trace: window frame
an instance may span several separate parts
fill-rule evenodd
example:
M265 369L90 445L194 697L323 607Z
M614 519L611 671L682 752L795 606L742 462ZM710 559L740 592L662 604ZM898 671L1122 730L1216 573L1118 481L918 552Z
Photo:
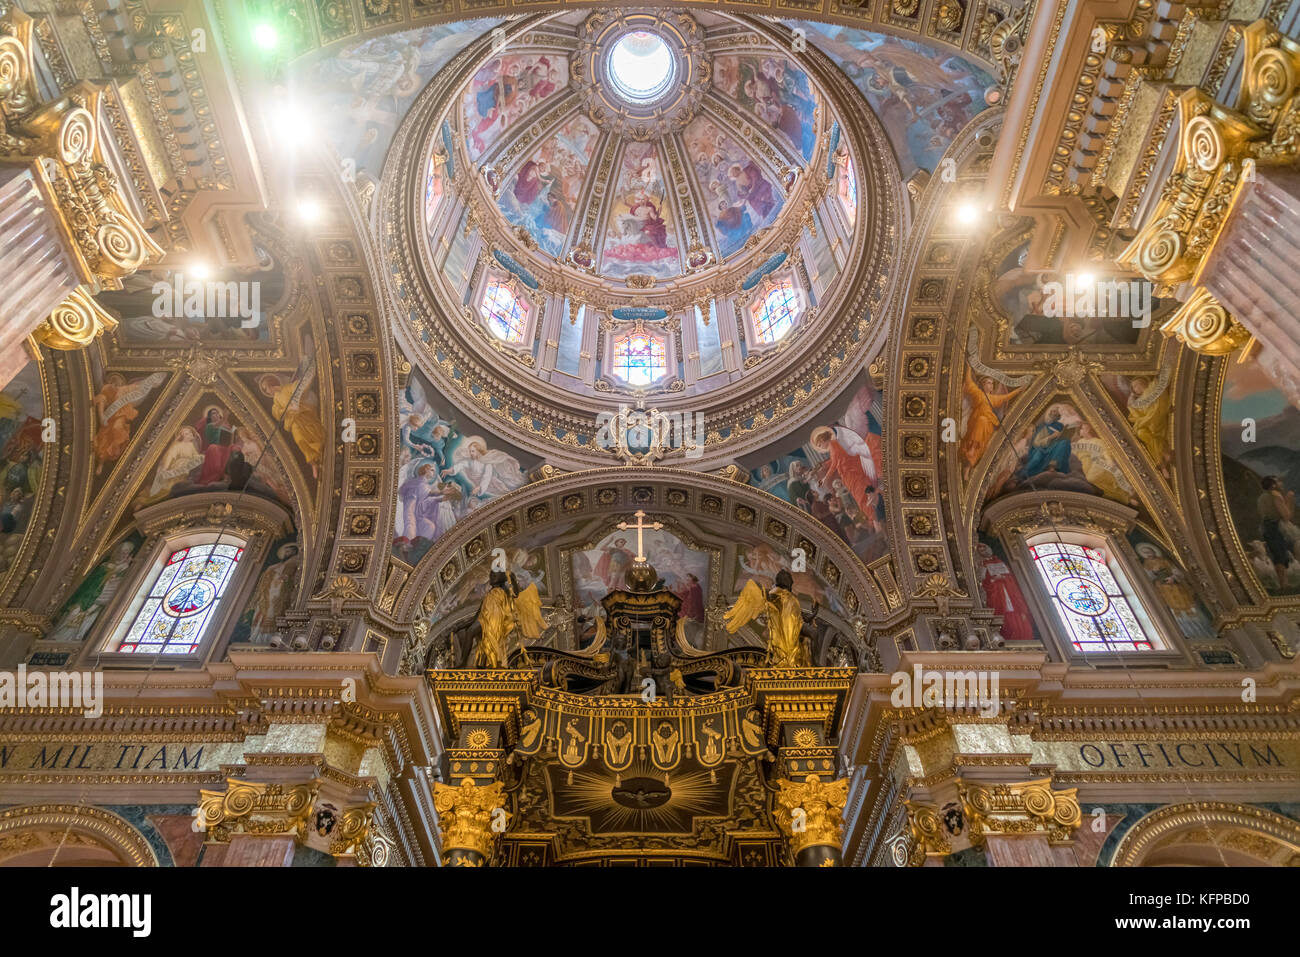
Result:
M68 666L130 668L173 670L197 669L224 656L236 623L246 609L262 573L270 545L295 529L291 515L280 503L257 496L247 496L223 491L185 495L149 506L135 513L135 529L144 536L114 598L104 609L90 633L68 659ZM223 544L238 544L245 550L236 564L196 651L189 654L145 654L115 651L145 599L144 588L157 580L154 574L177 549L214 540L220 532ZM49 650L61 650L69 646L61 644ZM107 547L114 548L120 537Z
M1175 628L1171 631L1160 612L1159 603L1146 587L1142 577L1135 573L1127 553L1116 545L1115 536L1065 527L1058 528L1044 527L1020 535L1017 568L1023 572L1019 582L1038 617L1038 624L1057 646L1063 659L1072 663L1164 664L1185 659L1182 638ZM1079 545L1099 552L1145 636L1152 644L1151 650L1117 648L1089 651L1076 648L1072 632L1057 607L1057 596L1048 589L1047 583L1031 551L1033 546L1055 542Z
M669 350L671 343L668 335L641 328L634 328L611 336L610 355L610 376L624 388L635 389L653 389L669 378L671 371L669 361ZM662 348L663 367L661 373L645 383L635 383L621 375L618 367L619 353L619 344L639 336L660 344Z
M113 617L113 623L95 644L95 658L102 662L135 662L145 666L156 657L160 663L202 663L221 637L227 634L236 617L231 612L247 598L248 585L256 581L256 574L250 575L250 562L258 559L251 540L227 530L213 529L194 529L171 535L157 536L139 551L149 553L143 559L138 552L135 561L139 563L129 576L130 590L124 593ZM226 580L223 589L199 639L196 650L186 653L125 652L118 650L173 554L179 550L217 543L241 548L242 552Z
M768 276L758 285L744 308L746 331L750 352L763 352L783 348L796 337L809 318L812 308L808 291L802 287L792 269L786 269ZM788 330L781 336L770 342L762 339L759 313L775 290L788 286L795 305Z
M479 323L491 341L501 347L518 350L530 350L536 326L536 318L541 306L525 294L518 279L511 274L489 269L485 271L482 281L478 284L475 299L474 311ZM488 290L494 285L508 290L516 304L521 305L523 313L519 340L504 339L493 331L491 318L485 311Z

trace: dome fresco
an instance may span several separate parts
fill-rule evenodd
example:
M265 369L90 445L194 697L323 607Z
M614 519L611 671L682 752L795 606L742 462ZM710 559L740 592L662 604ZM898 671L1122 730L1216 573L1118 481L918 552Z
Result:
M832 125L809 75L778 49L722 17L628 15L616 18L597 15L559 17L533 39L531 50L491 57L470 79L454 119L462 135L466 158L489 178L495 204L509 226L524 230L540 252L600 277L622 280L638 275L666 281L736 256L761 231L779 220L798 177L810 171L821 135Z
M792 51L787 29L774 22L706 11L579 10L511 22L503 38L482 36L429 84L402 125L386 160L378 201L397 293L416 360L439 390L481 404L484 396L500 397L488 408L535 453L556 444L575 456L601 455L599 430L587 426L617 397L652 398L659 407L712 416L721 440L754 445L782 417L801 416L813 395L847 386L847 360L886 333L874 317L893 277L904 191L888 138L857 89L817 50Z

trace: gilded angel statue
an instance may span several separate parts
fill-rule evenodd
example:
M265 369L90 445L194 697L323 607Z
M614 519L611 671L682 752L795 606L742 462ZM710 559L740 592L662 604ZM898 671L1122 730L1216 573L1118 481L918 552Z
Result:
M475 667L481 669L501 669L507 667L508 640L517 631L522 648L525 640L537 641L545 627L540 598L535 582L520 592L513 575L495 571L490 574L489 590L482 603L477 618L481 631L475 654Z
M771 666L779 668L807 667L809 663L808 653L802 639L803 615L798 597L793 592L793 578L787 570L777 572L774 587L765 593L753 579L747 581L736 601L726 613L727 633L734 634L745 624L766 614L768 629L767 651Z

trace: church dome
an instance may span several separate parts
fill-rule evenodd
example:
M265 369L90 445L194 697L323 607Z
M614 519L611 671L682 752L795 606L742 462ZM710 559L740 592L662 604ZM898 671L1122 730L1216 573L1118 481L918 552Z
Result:
M410 243L393 243L400 297L431 376L450 375L452 390L473 384L505 405L529 408L529 435L562 436L565 450L584 449L596 438L592 423L613 398L652 399L659 410L686 403L711 419L710 445L753 434L830 385L845 355L884 335L871 324L898 250L887 239L901 212L901 180L884 134L862 97L831 61L808 46L794 54L790 31L775 24L709 12L596 10L544 16L496 32L465 51L420 96L389 158L384 184Z
M741 257L807 202L799 180L807 177L832 125L823 97L804 72L782 51L720 26L706 31L693 17L632 13L620 16L592 15L580 24L573 43L548 46L540 38L533 48L492 57L476 71L463 95L457 119L468 159L482 173L501 218L541 254L574 266L590 276L637 287L676 282Z

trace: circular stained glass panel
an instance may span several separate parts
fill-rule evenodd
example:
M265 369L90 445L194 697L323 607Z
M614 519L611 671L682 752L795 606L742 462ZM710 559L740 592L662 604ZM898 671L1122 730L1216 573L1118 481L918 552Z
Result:
M207 608L215 600L216 592L214 584L202 579L191 579L180 582L170 589L164 599L164 608L167 613L175 617L186 617L197 614Z
M1056 594L1067 608L1081 615L1092 616L1103 614L1110 607L1110 599L1098 584L1085 578L1069 577L1060 581L1056 587Z
M608 69L611 82L621 96L634 103L648 103L660 97L669 87L675 74L674 59L666 43L658 35L645 31L635 31L624 35L615 43L608 56Z

